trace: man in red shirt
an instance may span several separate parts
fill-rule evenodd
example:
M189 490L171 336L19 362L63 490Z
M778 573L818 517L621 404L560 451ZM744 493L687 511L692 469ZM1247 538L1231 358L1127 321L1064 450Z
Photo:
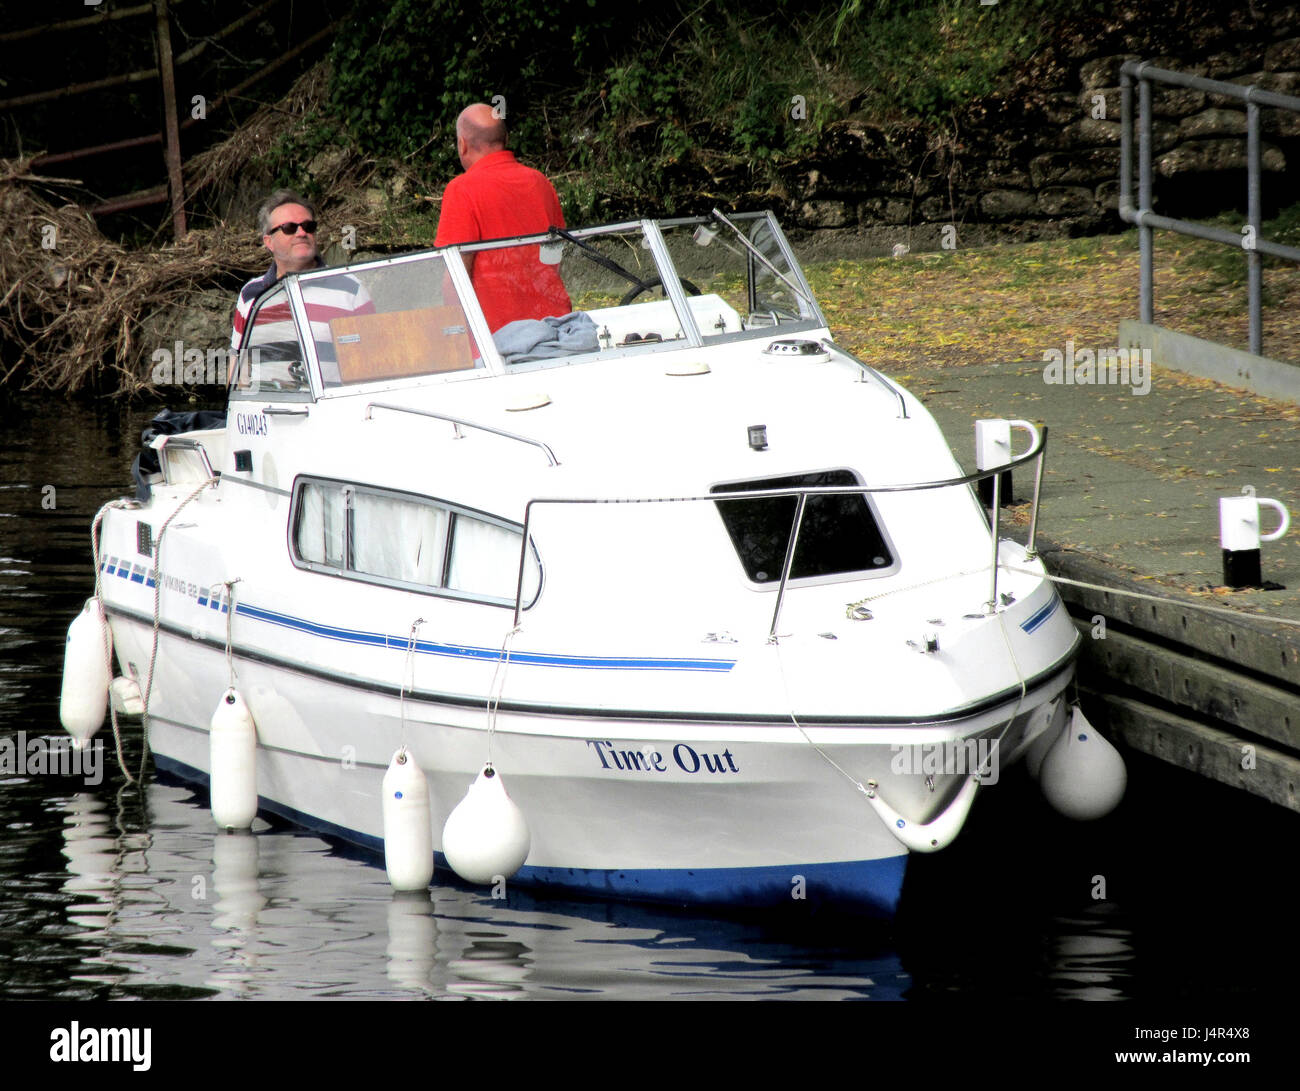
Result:
M557 191L542 173L520 164L507 148L508 131L504 121L486 104L475 104L463 110L456 123L457 149L465 173L453 179L444 190L435 247L547 232L551 226L565 226ZM566 315L573 309L556 265L542 263L538 245L509 247L463 255L490 330L494 332L511 321Z

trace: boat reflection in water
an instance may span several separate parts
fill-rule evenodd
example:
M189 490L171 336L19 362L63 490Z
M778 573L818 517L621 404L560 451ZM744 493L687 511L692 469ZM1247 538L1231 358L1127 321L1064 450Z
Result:
M430 891L392 892L379 871L359 857L342 856L314 836L257 821L256 833L212 833L203 800L184 787L159 783L146 789L148 836L132 831L99 800L79 795L65 802L66 918L76 930L66 939L84 952L52 995L147 996L153 998L514 998L831 997L897 999L909 981L894 954L847 953L832 974L824 964L828 954L816 936L802 931L798 946L765 935L752 923L700 920L637 906L531 897L519 887L499 899L437 882Z

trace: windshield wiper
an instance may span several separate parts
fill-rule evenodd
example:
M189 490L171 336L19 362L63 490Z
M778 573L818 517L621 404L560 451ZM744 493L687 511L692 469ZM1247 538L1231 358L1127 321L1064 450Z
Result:
M654 284L643 280L565 229L552 225L549 233L563 238L579 248L595 263L625 279L642 291L648 290Z
M739 229L718 209L711 209L710 217L730 228L740 243L770 271L790 288L797 296L816 310L816 303L803 290L788 277L773 265L763 253L749 241Z

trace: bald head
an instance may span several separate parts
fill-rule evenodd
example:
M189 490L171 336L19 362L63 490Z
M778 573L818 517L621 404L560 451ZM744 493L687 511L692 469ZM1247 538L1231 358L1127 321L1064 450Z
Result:
M507 148L508 130L504 119L496 115L491 107L481 102L470 106L461 112L456 123L457 150L463 167L468 169L483 156Z

